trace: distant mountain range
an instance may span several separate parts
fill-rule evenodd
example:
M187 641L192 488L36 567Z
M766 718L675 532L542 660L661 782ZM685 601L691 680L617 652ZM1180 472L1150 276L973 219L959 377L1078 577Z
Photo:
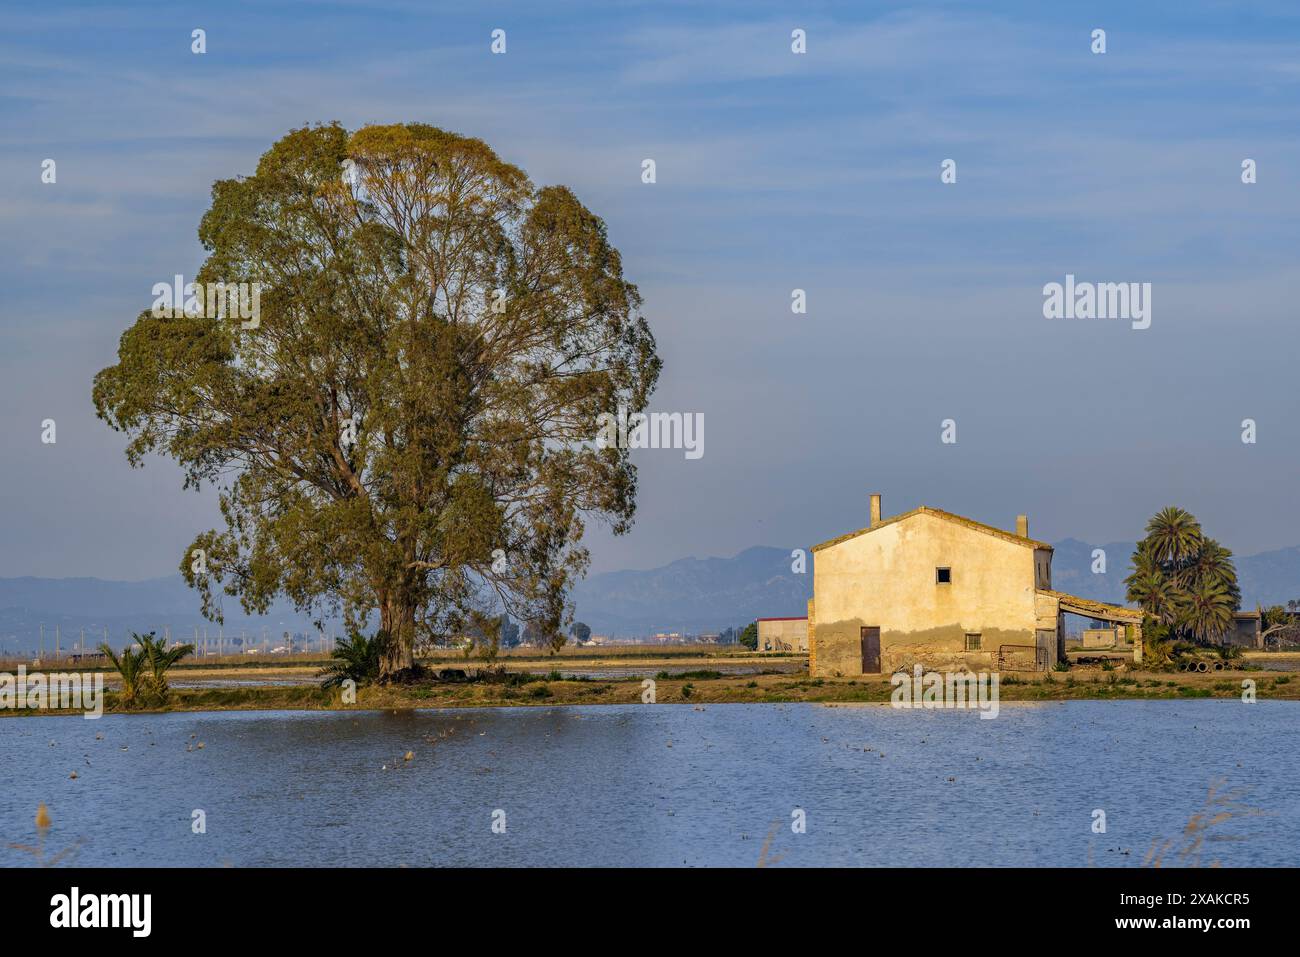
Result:
M130 631L162 633L168 627L173 638L193 641L196 627L200 636L206 627L210 639L217 639L219 628L199 615L199 597L178 574L135 582L82 578L0 578L0 650L17 651L37 650L43 624L46 650L55 648L56 636L62 651L70 651L83 639L88 649L107 638L117 647ZM317 634L308 617L296 613L288 602L275 602L266 616L245 616L237 601L226 596L225 637L240 637L241 630L260 641L264 633L271 644L280 644L283 632Z
M581 581L572 592L576 619L587 623L596 634L643 635L659 632L717 632L727 627L742 626L758 617L805 616L812 593L812 555L808 553L806 574L793 573L791 549L751 547L731 558L683 558L656 569L599 573Z
M658 568L600 573L581 581L572 592L576 619L587 623L598 635L643 636L661 632L706 633L741 625L760 617L803 616L812 591L813 556L809 553L805 573L793 572L791 549L757 546L729 558L684 558ZM85 628L87 646L102 640L105 628L116 644L129 630L146 631L170 627L173 637L192 639L196 627L214 639L218 630L198 614L198 596L176 575L136 582L123 582L89 578L0 578L0 650L35 650L41 623L45 626L47 648L52 648L57 624L63 649L71 648ZM1134 543L1119 542L1096 546L1074 539L1055 543L1052 584L1058 590L1093 599L1122 603ZM1235 558L1245 609L1300 598L1300 546ZM284 631L315 635L314 625L285 602L275 604L268 616L247 616L227 597L226 637L238 636L242 630L259 640L264 632L276 644ZM1106 572L1093 574L1093 550L1099 547L1105 551Z

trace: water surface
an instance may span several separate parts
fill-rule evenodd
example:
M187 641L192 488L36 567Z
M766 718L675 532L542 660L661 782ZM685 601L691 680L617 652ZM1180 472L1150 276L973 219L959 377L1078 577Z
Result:
M353 713L241 712L0 719L0 750L10 771L0 795L0 864L35 864L35 854L8 846L33 843L36 804L47 803L53 822L39 853L93 866L156 865L756 865L764 848L777 865L1138 865L1154 840L1175 839L1164 863L1175 864L1181 831L1216 777L1247 791L1241 804L1266 813L1217 825L1202 853L1202 865L1300 865L1300 760L1294 738L1300 703L1201 700L1004 704L996 720L980 720L975 712L901 711L884 706L752 705L645 705ZM1093 809L1105 810L1107 832L1092 833ZM192 834L193 810L206 813L206 834ZM806 834L790 830L795 808L806 814ZM492 832L495 811L504 811L505 834Z

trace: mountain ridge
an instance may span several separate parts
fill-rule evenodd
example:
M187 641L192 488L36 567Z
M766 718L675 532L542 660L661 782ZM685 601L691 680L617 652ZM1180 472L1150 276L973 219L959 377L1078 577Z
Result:
M617 570L595 574L577 583L571 592L575 619L587 623L595 633L626 637L650 635L659 632L706 633L739 626L760 617L803 617L812 591L813 555L807 552L804 572L795 571L795 550L761 545L745 549L732 556L684 557L654 568ZM46 626L46 646L51 648L56 624L62 632L63 647L70 647L85 627L87 646L100 642L106 627L113 641L131 631L170 629L175 638L192 638L195 627L215 638L218 627L200 618L197 596L178 574L131 582L83 576L57 579L26 576L0 579L0 647L34 650L41 622ZM1054 543L1053 588L1100 601L1124 604L1124 579L1131 569L1132 542L1090 543L1070 537ZM1235 557L1245 610L1300 598L1300 545ZM244 630L260 636L263 629L277 642L283 631L316 633L311 621L283 600L273 604L268 616L248 616L231 600L224 631L228 638ZM1105 571L1093 571L1098 548L1105 554Z

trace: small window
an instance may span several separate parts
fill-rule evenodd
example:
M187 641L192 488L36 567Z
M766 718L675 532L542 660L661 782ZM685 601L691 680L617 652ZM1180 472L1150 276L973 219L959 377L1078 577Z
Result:
M965 636L965 651L980 651L982 646L982 635L979 633L967 633Z
M936 583L941 584L951 583L951 569L948 567L938 567L936 570Z

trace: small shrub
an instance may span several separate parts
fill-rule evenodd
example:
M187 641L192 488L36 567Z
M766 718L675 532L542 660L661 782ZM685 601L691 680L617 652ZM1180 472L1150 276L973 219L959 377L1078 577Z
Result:
M371 639L358 632L352 632L346 640L338 639L331 655L332 661L318 673L318 677L323 677L321 688L328 689L341 686L346 680L353 680L358 686L374 682L378 677L380 669L380 657L388 638L387 632L380 631Z
M721 672L714 670L695 670L675 673L661 671L656 674L656 680L716 680L724 677Z
M128 708L133 707L141 700L141 685L144 678L145 651L134 651L129 647L123 650L119 656L107 643L103 643L99 648L118 672L122 682L122 690L115 697L122 706Z
M544 684L537 684L530 688L528 692L529 697L540 699L552 697L552 692L548 685Z

